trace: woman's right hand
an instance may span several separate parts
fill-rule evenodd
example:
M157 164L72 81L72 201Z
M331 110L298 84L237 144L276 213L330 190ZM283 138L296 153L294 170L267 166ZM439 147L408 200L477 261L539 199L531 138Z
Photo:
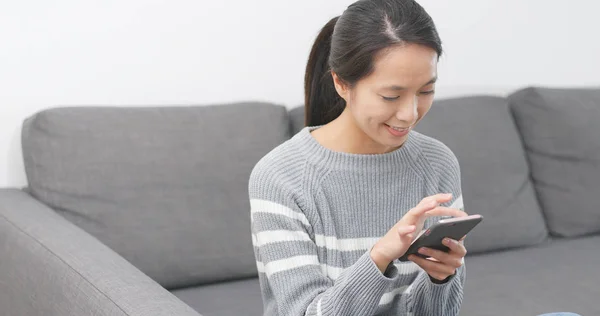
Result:
M448 202L452 199L452 194L437 194L422 199L420 203L405 214L400 221L395 224L393 228L372 247L370 254L373 260L381 271L384 272L392 261L402 256L408 249L414 238L422 230L426 218L433 216L447 216L460 217L468 215L460 210L440 206L440 204Z

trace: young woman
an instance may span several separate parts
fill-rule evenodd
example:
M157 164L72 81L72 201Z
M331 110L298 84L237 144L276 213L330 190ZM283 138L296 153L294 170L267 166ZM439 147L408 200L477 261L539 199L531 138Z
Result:
M361 0L351 5L338 17L326 24L318 36L310 54L305 77L306 127L292 138L269 153L255 167L248 182L252 212L252 234L266 315L407 315L457 315L462 301L465 272L463 261L466 251L461 241L446 240L450 253L421 248L431 259L410 256L410 262L398 262L422 228L443 216L463 216L459 165L454 154L441 142L412 130L431 108L437 77L437 64L442 51L441 42L432 19L419 4L410 0Z

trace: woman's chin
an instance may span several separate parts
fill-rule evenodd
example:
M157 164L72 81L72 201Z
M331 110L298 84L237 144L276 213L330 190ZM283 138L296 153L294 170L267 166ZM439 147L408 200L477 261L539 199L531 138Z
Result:
M386 148L385 152L390 152L395 150L402 146L406 141L407 140L410 133L409 133L402 137L395 137L391 138L385 134L383 138L381 136L379 143L382 147Z

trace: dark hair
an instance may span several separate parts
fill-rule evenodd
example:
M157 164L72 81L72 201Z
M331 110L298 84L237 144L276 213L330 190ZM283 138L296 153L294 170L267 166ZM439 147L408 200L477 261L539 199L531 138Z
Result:
M360 0L349 6L341 16L333 18L322 29L318 35L311 50L306 68L305 79L305 125L314 126L327 124L339 116L345 108L345 102L338 94L335 89L331 72L335 72L342 82L351 87L362 78L371 74L376 54L382 50L392 46L409 43L420 44L434 49L440 58L442 51L441 41L433 21L426 11L416 2L412 0Z

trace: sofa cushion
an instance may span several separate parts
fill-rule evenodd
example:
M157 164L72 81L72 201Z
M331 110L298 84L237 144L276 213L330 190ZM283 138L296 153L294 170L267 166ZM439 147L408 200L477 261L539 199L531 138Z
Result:
M299 106L290 110L289 113L290 120L291 126L291 134L294 135L298 133L304 126L305 128L305 110L304 106Z
M509 97L512 111L521 134L529 160L535 187L550 230L554 235L571 237L600 232L600 210L596 198L600 192L600 89L562 89L528 88L516 92Z
M600 315L600 306L597 301L600 296L600 276L597 272L598 253L600 253L600 236L583 238L555 240L549 243L530 248L468 257L465 262L467 277L464 290L464 299L460 315L494 316L499 315L537 315L550 312L568 311L584 315Z
M435 101L430 111L419 124L416 129L445 143L456 155L461 167L462 183L465 211L471 214L482 214L485 220L471 232L465 243L470 253L538 244L548 236L543 218L533 190L528 167L520 139L509 111L507 100L499 97L483 96L473 96Z
M249 103L214 106L121 108L107 107L58 108L43 111L27 119L23 127L23 150L30 193L96 237L165 287L171 288L253 276L257 273L251 240L249 207L247 186L250 173L256 162L269 151L290 137L286 108L268 104Z
M258 277L251 279L236 281L176 290L172 293L204 316L227 316L250 315L263 315L263 305L260 286Z

